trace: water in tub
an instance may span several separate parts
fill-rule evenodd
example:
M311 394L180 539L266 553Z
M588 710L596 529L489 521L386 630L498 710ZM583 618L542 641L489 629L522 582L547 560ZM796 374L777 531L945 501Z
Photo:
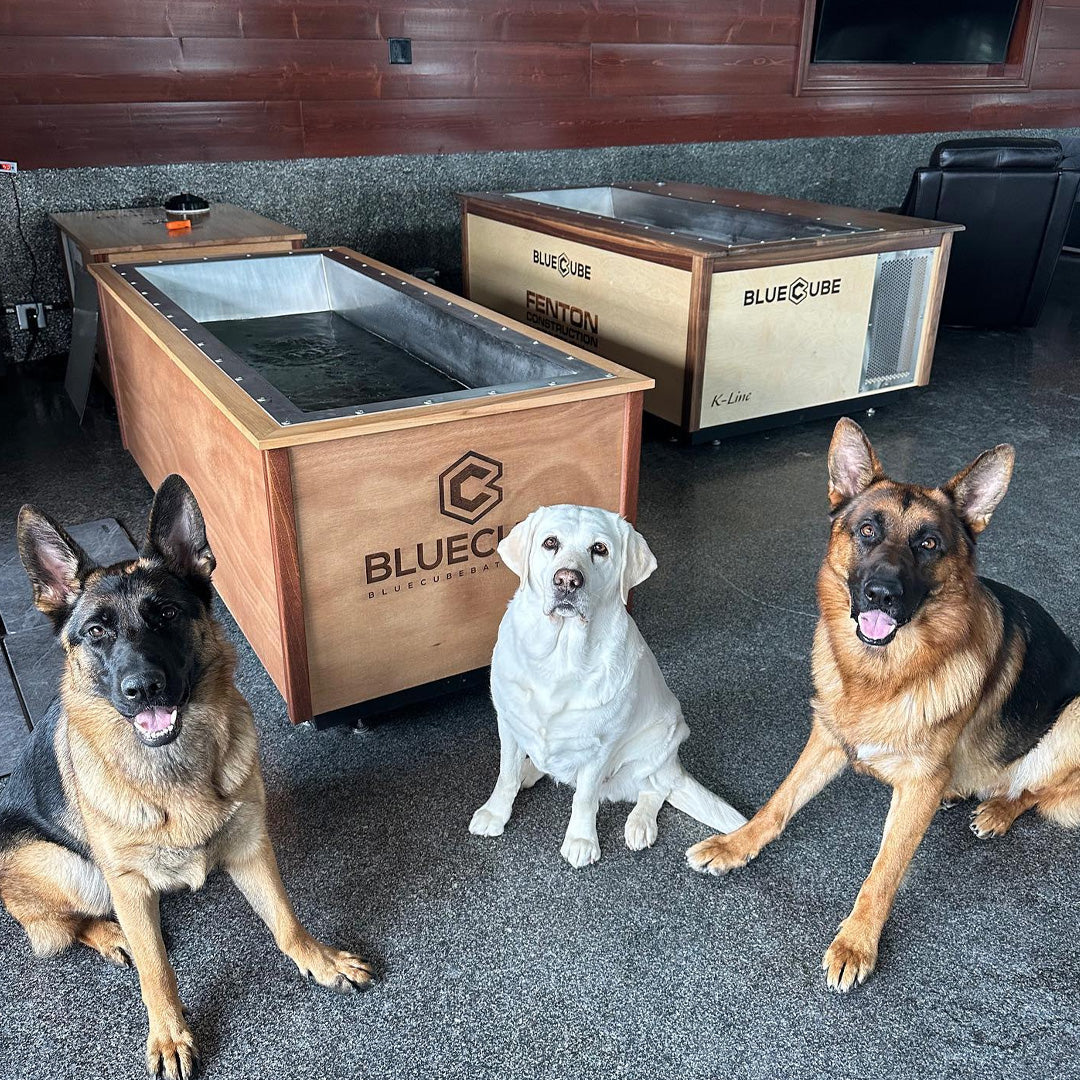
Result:
M242 358L303 411L310 412L412 397L424 397L462 389L464 384L439 371L389 341L359 327L330 310L261 318L205 322L206 329Z

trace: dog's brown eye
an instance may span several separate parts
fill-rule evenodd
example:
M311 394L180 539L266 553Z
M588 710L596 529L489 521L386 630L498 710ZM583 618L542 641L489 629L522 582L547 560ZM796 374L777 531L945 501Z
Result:
M604 557L608 555L608 546L601 542L595 542L590 549L593 556Z
M864 523L859 530L860 534L865 537L870 538L874 537L876 534L876 529L871 523Z
M177 609L172 606L168 606L161 609L160 614L161 619L168 621L174 619L177 614Z
M549 536L543 541L542 546L545 549L553 551L558 549L559 543L557 539L553 536Z
M104 636L105 630L103 626L96 624L94 624L87 627L86 632L89 637L94 640L99 640Z
M922 541L920 546L927 550L935 550L938 546L938 541L933 537L927 537Z

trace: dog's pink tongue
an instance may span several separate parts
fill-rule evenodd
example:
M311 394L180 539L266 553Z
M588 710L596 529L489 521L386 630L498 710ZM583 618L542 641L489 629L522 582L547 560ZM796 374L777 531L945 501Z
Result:
M862 611L858 617L858 625L864 637L875 641L886 638L896 628L896 620L881 610Z
M153 707L142 711L134 717L134 723L143 731L147 733L155 733L168 730L172 723L175 710L162 707Z

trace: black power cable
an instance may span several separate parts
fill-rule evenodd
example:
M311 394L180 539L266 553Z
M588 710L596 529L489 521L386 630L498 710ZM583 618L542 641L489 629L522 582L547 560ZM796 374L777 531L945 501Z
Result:
M24 228L22 207L19 196L18 185L15 174L10 174L11 184L16 213L16 224L19 235L29 257L32 269L31 282L31 300L36 296L39 282L39 266L36 254L28 239ZM30 334L23 360L24 364L31 359L40 335L40 324Z

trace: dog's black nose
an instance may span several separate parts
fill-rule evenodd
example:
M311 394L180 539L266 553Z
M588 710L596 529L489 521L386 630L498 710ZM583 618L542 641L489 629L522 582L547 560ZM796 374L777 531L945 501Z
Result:
M124 676L121 681L120 687L124 697L131 701L148 700L164 691L166 681L164 674L160 669L150 667Z
M899 600L903 595L903 586L899 578L875 578L865 583L863 589L864 597L868 602L880 605L884 605L892 601Z
M576 590L582 587L584 583L583 575L578 570L567 568L559 568L554 575L554 584L556 588L568 592Z

